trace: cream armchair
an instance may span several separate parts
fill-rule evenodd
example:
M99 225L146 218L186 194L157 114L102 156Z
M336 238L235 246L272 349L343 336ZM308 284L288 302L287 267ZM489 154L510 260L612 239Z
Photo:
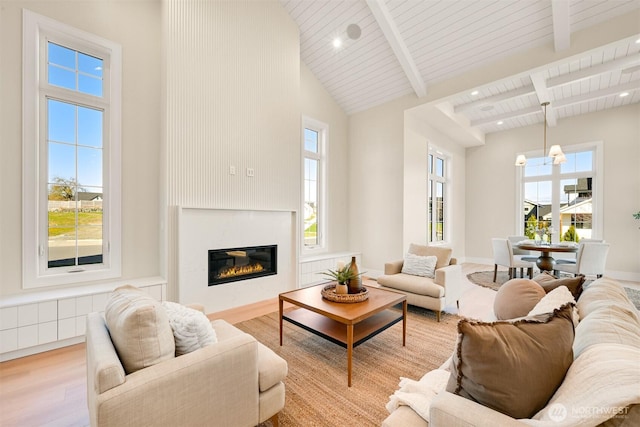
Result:
M441 247L411 244L407 253L420 256L436 256L437 260L433 278L403 273L404 260L393 261L385 264L385 274L377 278L377 282L381 287L404 292L407 296L407 304L417 306L435 311L437 320L440 321L441 311L446 307L455 304L459 307L459 301L461 294L461 266L457 264L457 260L451 257L452 249Z
M203 426L207 425L226 426L254 426L271 418L274 427L278 426L278 413L285 405L285 387L283 381L287 373L287 363L281 358L254 338L222 320L212 321L218 342L180 356L170 358L148 367L126 374L110 336L104 316L98 313L90 313L87 319L86 341L88 402L91 426Z

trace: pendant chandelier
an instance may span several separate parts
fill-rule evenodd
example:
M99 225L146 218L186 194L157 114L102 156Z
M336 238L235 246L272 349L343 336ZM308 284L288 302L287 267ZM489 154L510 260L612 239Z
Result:
M548 155L553 161L553 164L560 164L566 162L566 158L564 154L561 149L560 145L552 145L549 150ZM546 151L547 141L547 106L551 103L547 102L544 102L540 105L544 107L544 134L543 151L543 155ZM526 165L527 160L525 155L521 154L517 156L515 164L517 166L522 166ZM546 158L544 164L547 165Z

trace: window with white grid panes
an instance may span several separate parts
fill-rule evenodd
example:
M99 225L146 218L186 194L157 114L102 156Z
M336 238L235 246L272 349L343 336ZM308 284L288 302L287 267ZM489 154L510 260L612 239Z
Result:
M449 237L446 235L448 198L448 157L434 148L430 147L427 161L428 163L428 183L427 187L428 195L427 199L428 207L427 241L430 243L444 243Z
M24 288L84 282L120 276L120 86L121 54L119 45L25 10L23 41L25 68L23 83L25 108L24 123L24 178L26 194L34 195L24 199Z
M326 225L325 214L325 178L326 160L325 153L327 141L327 125L305 117L303 124L302 158L303 178L303 193L302 220L303 252L312 252L321 250L325 248Z
M597 172L598 156L600 151L597 144L589 144L582 146L563 148L567 162L554 166L551 159L540 156L527 156L527 164L519 169L521 196L520 226L526 236L532 239L538 238L550 240L554 242L565 241L579 242L583 238L595 238L601 234L598 224L602 221L598 218L601 211L597 188L602 175Z

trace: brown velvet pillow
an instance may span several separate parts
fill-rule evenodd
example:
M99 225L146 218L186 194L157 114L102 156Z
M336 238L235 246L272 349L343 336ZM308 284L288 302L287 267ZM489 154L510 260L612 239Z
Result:
M545 291L547 293L560 286L566 286L577 301L583 289L582 289L585 279L585 275L579 275L574 277L557 278L546 271L534 277L533 280L541 285Z
M494 313L499 320L505 320L519 318L527 315L546 294L542 286L534 281L527 279L511 279L502 285L497 292L494 302Z
M517 419L531 417L544 407L561 384L573 360L572 346L574 338L574 329L571 317L573 304L569 303L551 313L532 317L512 322L500 322L488 323L464 319L458 322L458 340L451 364L451 373L446 390L476 402Z

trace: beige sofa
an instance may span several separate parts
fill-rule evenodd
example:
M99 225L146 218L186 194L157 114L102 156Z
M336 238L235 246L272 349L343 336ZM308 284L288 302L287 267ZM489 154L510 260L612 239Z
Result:
M573 361L564 379L545 407L531 419L515 419L475 402L443 390L437 391L426 410L429 415L429 423L409 406L401 405L384 420L383 427L406 427L505 426L520 426L529 425L554 427L563 426L640 426L640 333L640 314L629 300L622 286L614 280L602 278L587 285L577 301L577 306L580 320L575 330L573 345ZM448 370L450 365L447 360L439 370L431 371Z
M411 244L407 253L424 257L431 256L437 257L434 278L425 277L402 272L405 259L391 262L385 264L384 275L378 277L377 281L380 287L400 291L406 294L408 304L435 311L437 319L440 322L440 313L447 305L458 304L461 293L461 266L457 264L457 260L451 257L453 251L449 248Z
M152 365L127 374L112 341L104 315L93 313L88 314L86 336L88 402L91 426L196 426L200 425L233 426L253 426L270 419L274 426L278 426L278 413L285 405L285 387L283 381L287 373L287 362L252 337L223 320L210 322L217 337L217 342L179 356L173 356Z

